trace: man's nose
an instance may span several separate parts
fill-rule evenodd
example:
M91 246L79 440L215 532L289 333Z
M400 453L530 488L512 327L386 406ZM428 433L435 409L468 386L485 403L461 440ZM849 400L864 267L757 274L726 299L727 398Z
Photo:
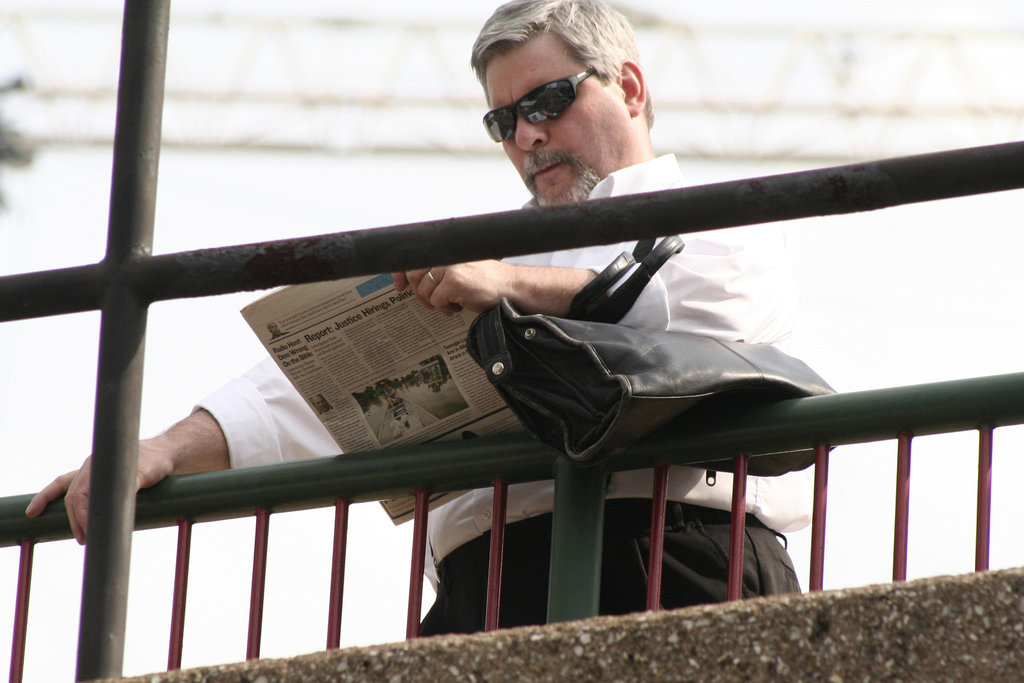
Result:
M530 151L536 147L545 144L548 138L546 128L547 119L536 123L529 122L522 114L517 114L517 123L514 135L516 145L524 151Z

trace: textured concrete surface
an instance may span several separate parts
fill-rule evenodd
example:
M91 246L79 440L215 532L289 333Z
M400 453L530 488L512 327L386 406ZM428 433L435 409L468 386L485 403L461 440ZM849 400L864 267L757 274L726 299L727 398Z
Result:
M392 644L156 674L127 679L139 683L272 683L282 681L568 681L825 681L831 683L858 681L1024 681L1024 570L1017 569L798 596L754 600L666 612L609 617L468 636L445 636Z

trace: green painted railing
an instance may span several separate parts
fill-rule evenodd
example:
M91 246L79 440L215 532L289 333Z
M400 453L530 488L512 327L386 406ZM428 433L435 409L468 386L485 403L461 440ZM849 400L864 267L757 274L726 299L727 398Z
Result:
M825 445L829 447L896 438L898 434L924 435L1024 424L1024 373L788 400L703 423L700 430L669 429L626 452L593 467L578 467L524 434L467 441L431 444L217 472L172 477L137 496L137 529L176 525L178 518L205 521L251 516L255 507L277 512L328 506L341 496L356 501L379 500L425 488L440 491L490 486L497 476L509 483L556 478L556 500L549 618L553 621L596 615L599 578L604 479L606 472L650 467L660 462L693 464L743 453L758 454ZM0 546L16 545L26 538L41 541L71 538L61 500L53 503L40 518L30 519L23 515L31 495L0 498Z

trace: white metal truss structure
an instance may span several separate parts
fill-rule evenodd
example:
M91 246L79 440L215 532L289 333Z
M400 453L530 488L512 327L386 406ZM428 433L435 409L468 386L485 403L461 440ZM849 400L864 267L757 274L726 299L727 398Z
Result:
M861 159L1001 142L1024 138L1024 29L998 26L938 29L690 25L649 16L633 16L656 109L655 147L684 157L750 159ZM165 145L232 148L247 147L323 150L337 153L392 152L496 153L479 120L484 108L480 87L468 67L468 52L478 26L467 22L326 18L276 15L177 12L172 15L163 130ZM22 85L0 95L3 116L36 144L108 144L112 140L119 51L120 12L28 10L0 10L0 80Z

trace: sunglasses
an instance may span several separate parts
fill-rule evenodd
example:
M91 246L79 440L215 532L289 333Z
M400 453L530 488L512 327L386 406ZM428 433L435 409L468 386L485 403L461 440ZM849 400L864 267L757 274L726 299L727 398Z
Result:
M519 113L530 123L535 123L556 117L563 112L575 101L577 85L596 72L592 68L579 74L544 84L530 91L513 104L493 109L484 115L483 122L491 138L496 142L502 142L512 137L515 132Z

